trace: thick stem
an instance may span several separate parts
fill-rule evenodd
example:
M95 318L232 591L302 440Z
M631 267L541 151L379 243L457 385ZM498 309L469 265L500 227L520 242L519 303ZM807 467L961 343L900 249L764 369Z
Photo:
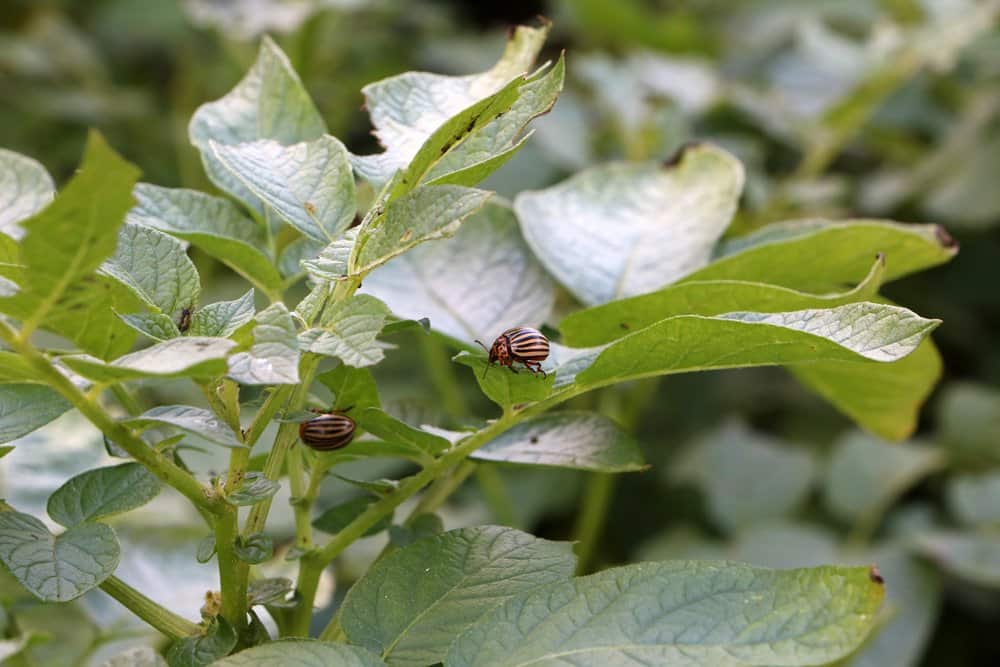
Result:
M291 501L295 520L296 538L296 546L305 551L312 549L312 528L310 519L311 501L307 494L304 477L304 471L301 447L292 445L287 454L287 464L291 495Z
M296 591L299 602L298 606L292 610L291 617L287 630L288 636L307 637L309 633L313 610L313 606L321 576L326 564L315 557L307 554L300 559L298 578L296 584Z
M247 626L247 584L246 568L240 567L241 561L236 557L235 547L238 531L236 507L234 507L225 515L217 519L215 531L217 558L219 566L221 593L221 614L236 630L241 635Z
M101 589L128 609L138 617L166 636L172 639L178 639L197 634L200 626L170 611L144 595L116 577L111 575L100 584Z

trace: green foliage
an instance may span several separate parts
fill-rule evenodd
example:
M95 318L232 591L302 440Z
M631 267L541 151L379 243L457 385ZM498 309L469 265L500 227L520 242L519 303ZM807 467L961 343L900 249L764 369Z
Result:
M126 512L146 504L158 495L160 488L158 480L142 465L135 463L125 463L116 466L88 471L69 480L49 497L47 511L52 519L69 528L88 522Z

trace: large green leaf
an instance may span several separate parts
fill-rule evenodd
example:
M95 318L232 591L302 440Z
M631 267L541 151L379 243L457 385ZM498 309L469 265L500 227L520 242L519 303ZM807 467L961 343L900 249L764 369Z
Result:
M545 190L520 193L514 204L526 240L549 271L583 303L593 305L658 289L707 264L717 241L734 215L745 177L741 163L724 150L709 145L697 145L684 149L677 160L668 163L616 164L593 167Z
M242 384L254 385L269 384L297 384L299 380L298 370L299 360L299 344L295 324L291 315L283 303L277 302L256 315L256 323L253 329L253 342L249 350L236 353L229 358L228 376Z
M393 665L428 665L442 660L454 638L492 608L513 596L533 590L542 585L569 579L576 563L569 543L547 542L513 529L490 526L451 531L416 542L377 561L349 592L344 602L341 618L342 627L351 641L379 653Z
M941 226L902 224L886 221L864 219L841 221L811 220L773 224L755 233L724 242L716 249L714 262L687 276L684 280L752 280L813 292L838 290L849 284L855 284L864 278L876 254L881 253L886 257L885 281L891 281L917 271L947 262L957 253L957 245Z
M230 336L254 318L254 292L253 288L238 299L213 303L202 307L196 310L192 317L189 333L193 336L218 337L225 338Z
M398 443L416 448L428 454L435 455L442 452L450 446L450 442L444 438L424 430L415 428L389 415L378 408L371 407L354 413L354 418L359 425L367 431L391 443Z
M848 291L824 294L810 294L775 285L741 280L723 280L685 281L657 291L611 302L574 312L561 321L559 326L563 344L579 347L604 344L672 316L689 314L712 316L735 311L776 312L800 310L812 308L828 308L855 302L870 300L877 294L885 268L884 258L880 256L875 261L866 277L855 287Z
M225 447L236 448L245 446L232 429L210 410L186 405L168 405L151 408L142 414L124 421L127 425L140 428L146 428L164 425L175 427Z
M289 224L311 239L326 244L338 238L353 221L356 211L354 178L344 146L335 138L325 135L316 139L287 146L271 139L228 145L208 140L215 158L265 204Z
M677 561L626 566L545 587L514 598L489 613L456 640L444 661L447 667L486 665L493 667L566 662L580 666L652 664L700 667L743 667L751 665L815 665L832 661L853 651L871 628L884 594L882 583L867 568L827 567L793 570L770 570L724 562Z
M63 363L86 378L99 382L113 382L146 377L212 377L220 375L226 371L226 357L236 343L228 339L188 337L172 339L121 357L110 363L104 363L97 359L81 355L61 357Z
M4 149L0 149L0 233L16 240L21 238L24 232L17 223L34 215L50 203L55 195L55 185L42 164L32 158Z
M489 364L486 354L472 354L466 351L461 351L452 360L472 369L479 387L490 400L505 409L515 405L543 400L551 393L556 377L552 372L544 376L522 369L520 370Z
M222 165L212 150L209 142L229 146L265 139L272 139L283 145L288 145L319 138L326 133L325 124L286 56L270 38L265 36L261 42L257 60L241 81L228 93L218 100L201 105L193 115L189 125L189 139L200 151L207 173L215 184L255 210L262 212L261 202L242 182Z
M355 263L352 268L354 273L364 274L423 242L452 236L457 231L463 220L484 206L492 192L452 185L420 187L390 202L381 223L370 229L364 229L359 233L354 251Z
M578 411L567 411L548 414L522 422L477 450L470 458L481 460L547 466L606 472L623 472L643 470L646 466L638 443L611 420L598 414Z
M825 484L825 494L828 507L836 515L846 521L871 520L881 515L897 497L925 476L943 466L945 460L940 449L914 443L888 444L865 434L853 433L842 438L834 448Z
M47 511L52 519L64 526L69 527L126 512L144 505L157 496L160 490L159 480L141 464L130 462L114 466L87 471L68 480L49 497Z
M337 643L325 642L308 639L284 639L248 649L212 663L214 667L267 667L280 664L294 665L298 667L382 667L385 663L376 656L363 648Z
M16 295L0 299L0 311L22 321L26 327L41 326L68 338L88 352L105 358L125 352L134 340L134 333L112 313L111 306L127 307L127 296L115 291L106 280L94 275L99 265L114 252L119 228L132 202L131 190L138 176L138 169L118 156L95 131L90 134L81 166L74 177L51 204L20 224L25 233L20 245L17 271L11 277L21 288Z
M369 369L351 367L346 364L341 364L333 369L317 376L317 380L327 387L334 394L334 401L333 408L337 410L346 410L351 409L361 411L367 408L380 406L380 399L375 381Z
M735 532L748 527L755 522L764 522L785 516L802 504L811 489L816 474L816 464L808 450L794 448L779 440L752 431L740 422L731 422L704 435L677 465L673 472L676 478L693 482L705 492L708 511L714 521L727 531Z
M71 406L62 396L46 386L35 384L5 384L0 387L0 443L5 443L19 438L43 426L69 410Z
M41 521L27 514L10 511L0 513L0 559L24 587L40 599L50 602L65 602L76 598L96 586L113 573L118 564L120 552L118 541L112 529L101 523L87 523L70 528L58 536L53 536Z
M367 156L352 156L353 165L362 176L376 184L386 183L395 172L408 166L413 187L430 171L437 179L472 168L477 172L474 177L481 178L502 164L503 160L492 159L509 150L509 145L530 117L542 111L526 101L514 118L501 123L500 114L509 113L520 95L519 88L527 88L523 74L529 70L544 42L549 29L547 25L540 28L520 26L515 30L502 57L492 69L480 74L456 77L420 72L409 72L367 85L362 89L378 141L387 149L384 153ZM530 89L530 97L548 97L552 94L544 85ZM461 154L462 142L476 137L480 131L487 135ZM472 175L455 176L462 184L473 185ZM542 107L552 104L547 99L536 104ZM458 154L450 159L449 151Z
M463 223L454 237L419 246L372 272L364 281L364 289L383 300L397 316L414 319L428 317L433 329L453 338L470 344L477 338L490 343L494 337L511 326L539 326L547 319L554 301L554 285L521 237L516 218L508 204L491 199L486 206Z
M267 253L260 249L265 247L265 238L262 228L248 218L230 201L192 190L165 188L140 182L135 188L136 206L128 212L127 221L157 229L189 242L222 262L266 292L281 291L283 280Z
M173 318L179 318L183 309L192 309L197 302L201 290L199 275L193 263L187 255L185 244L157 230L137 224L127 223L120 228L115 254L101 265L101 272L119 281L152 311Z
M353 367L363 367L376 364L384 358L384 345L376 339L390 313L386 305L371 295L359 294L337 303L325 309L322 319L318 326L301 333L299 339L302 348L318 354L337 357L344 363Z

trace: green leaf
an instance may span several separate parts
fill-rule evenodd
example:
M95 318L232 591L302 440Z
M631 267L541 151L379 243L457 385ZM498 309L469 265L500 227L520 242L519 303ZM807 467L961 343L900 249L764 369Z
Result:
M216 444L231 448L241 448L246 446L233 430L210 410L191 406L179 405L166 405L153 408L138 416L123 420L123 424L141 429L162 425L172 426L205 439Z
M349 227L356 214L354 176L343 144L332 136L324 135L311 141L285 146L274 140L265 140L228 145L209 140L209 145L217 161L280 217L307 237L320 243L335 241Z
M913 443L889 444L862 433L852 433L841 439L835 446L825 482L825 496L827 505L834 514L845 521L852 522L880 515L905 491L924 477L942 467L945 461L941 451L933 447Z
M1000 524L1000 473L995 472L979 475L964 475L948 479L947 494L948 505L952 515L965 525Z
M882 362L894 361L910 354L940 321L922 318L901 307L864 302L828 309L769 314L755 313L731 313L715 317L693 316L675 316L622 338L603 349L591 365L576 376L576 384L593 387L643 377L688 371L839 360L856 361L866 359Z
M389 527L389 535L391 544L398 548L404 547L423 539L437 535L445 531L442 519L435 514L423 513L407 521L407 525L394 525Z
M212 619L204 634L188 637L175 641L166 653L166 659L169 667L201 667L211 664L216 664L216 660L229 654L236 646L238 639L237 633L225 618L218 616Z
M181 332L172 318L160 313L138 313L134 314L119 315L120 319L132 329L156 341L160 342L181 336Z
M147 646L134 648L119 654L102 663L101 667L167 667L167 664L163 657L151 647Z
M0 350L0 384L43 383L38 374L22 356L16 353L2 350Z
M213 663L213 667L267 667L280 664L293 664L298 667L382 667L385 663L369 652L361 648L340 643L325 642L309 639L283 639L248 649Z
M87 523L70 528L58 536L53 536L40 520L26 514L9 511L0 513L0 559L23 586L35 596L47 602L65 602L76 598L96 586L113 573L119 562L120 550L118 542L112 529L101 523Z
M325 124L285 54L270 38L265 36L262 40L256 61L241 81L225 96L213 102L201 105L194 114L189 125L189 139L201 152L202 160L210 179L219 187L258 212L263 211L260 200L245 185L223 166L213 152L209 142L229 146L250 142L260 139L272 139L283 145L288 145L320 138L326 131Z
M136 205L128 214L127 221L154 228L189 242L222 262L265 292L280 292L283 287L283 280L268 255L258 248L266 247L263 229L249 219L230 201L192 190L165 188L140 182L135 188Z
M993 533L969 533L940 531L915 535L915 546L918 551L933 561L946 572L959 578L980 586L991 588L1000 588L1000 535Z
M253 320L255 314L254 299L254 290L250 289L247 293L235 300L218 302L204 306L194 311L189 332L190 336L198 336L228 338L243 326Z
M848 654L866 637L883 597L883 586L872 578L868 568L830 566L795 570L770 570L723 562L674 561L620 567L520 595L493 610L455 641L444 663L449 667L484 665L498 667L571 661L575 665L659 664L680 666L801 665L827 663Z
M13 446L0 446L0 459L1 459L13 451L14 451L15 447Z
M323 511L312 523L315 528L330 534L336 534L342 530L365 511L377 499L369 497L357 497ZM365 537L374 535L388 528L392 522L394 513L390 512L364 532Z
M380 407L380 401L376 384L374 378L368 369L356 368L341 363L333 369L317 376L317 380L329 389L334 397L333 410L340 410L352 409L360 412L370 407Z
M281 250L278 263L280 272L291 281L296 280L304 274L303 262L314 260L327 245L307 237L303 236L296 239L287 245ZM342 240L349 230L339 236Z
M42 164L32 158L4 149L0 149L0 233L16 240L22 238L24 231L16 224L34 215L46 207L55 197L55 185Z
M64 356L60 359L64 364L86 378L99 382L114 382L147 377L215 377L226 372L226 356L237 343L230 340L215 338L186 337L169 340L121 357L109 364L85 355Z
M952 383L943 390L937 411L938 439L956 462L978 470L985 466L994 466L1000 464L1000 450L996 442L996 434L1000 432L1000 391L993 387L968 383Z
M262 534L255 534L247 537L238 536L234 545L234 553L239 560L249 564L259 564L271 559L274 553L274 549L273 540L269 537Z
M513 529L494 526L483 526L452 531L425 539L393 552L376 562L348 593L341 612L341 624L350 641L380 653L394 665L426 665L441 662L454 638L494 607L512 597L571 577L576 562L569 543L543 540Z
M810 294L766 283L730 280L685 281L651 293L614 301L572 313L560 322L559 329L563 336L562 343L573 347L594 346L610 342L669 317L688 314L713 316L736 311L773 312L828 308L855 302L870 300L877 294L885 268L885 259L880 256L875 261L866 277L855 287L849 291L826 294Z
M137 463L130 462L114 466L91 470L75 476L58 488L48 499L47 512L53 520L68 528L84 523L127 512L142 506L149 502L160 493L159 480L143 466Z
M250 385L273 384L297 384L299 380L298 368L299 360L299 344L295 324L291 315L283 303L277 302L257 314L253 334L253 343L248 351L239 352L230 356L228 376L240 383Z
M375 340L390 314L388 307L376 298L366 294L360 294L338 302L326 308L319 326L300 333L299 341L303 349L319 354L338 358L347 365L358 368L376 364L384 358L384 345Z
M489 367L488 358L483 354L475 354L463 351L453 357L453 361L466 366L472 369L479 387L490 400L505 409L513 406L542 400L550 394L555 380L555 375L550 372L545 377L529 372L525 369L517 370L500 366Z
M120 229L115 254L101 265L100 270L102 274L112 277L128 289L154 313L161 313L171 318L179 318L183 309L192 309L197 302L201 290L198 272L187 254L185 245L172 237L154 229L132 223L126 223Z
M740 162L724 150L708 145L698 145L685 149L678 160L665 164L612 164L590 168L551 188L518 194L514 205L526 240L547 269L583 303L593 305L655 290L709 263L715 243L724 232L736 210L745 177Z
M375 458L403 459L411 461L421 465L426 465L432 460L431 456L416 445L398 441L387 442L380 440L374 440L363 436L355 439L349 446L337 450L326 452L317 452L316 456L322 460L327 468L345 463Z
M302 267L314 281L319 282L326 281L333 282L344 279L348 276L348 264L358 233L358 228L350 228L340 238L327 245L320 250L316 257L301 262Z
M565 411L540 416L522 422L477 450L470 458L480 460L570 468L603 472L624 472L644 470L646 466L638 443L611 420L598 414L578 411Z
M527 85L523 73L529 70L544 42L549 29L546 25L540 28L517 27L500 59L491 70L477 75L455 77L419 72L409 72L367 85L362 90L378 141L387 149L384 153L367 156L352 156L352 163L360 175L377 185L387 182L397 170L402 170L402 177L397 182L401 189L412 189L430 172L439 179L451 170L459 171L472 167L484 158L475 154L490 144L488 139L440 169L434 168L471 138L482 132L491 137L514 128L523 118L527 106L521 108L514 123L499 125L497 119L509 112ZM469 175L464 175L463 184L473 184ZM536 95L542 92L538 87L530 90Z
M786 516L803 503L813 484L816 474L816 464L808 450L794 448L776 439L752 431L740 422L733 421L704 435L675 467L673 477L697 484L705 494L709 513L714 521L728 532L735 532L752 524Z
M837 290L848 284L855 284L864 278L875 255L879 252L886 257L887 263L884 280L888 282L918 271L947 262L957 253L957 245L939 225L902 224L886 221L861 219L836 222L821 220L811 220L772 224L758 232L724 242L716 249L716 259L708 266L687 276L684 280L753 280L813 292Z
M216 542L214 534L210 534L200 540L198 546L196 553L196 560L200 563L208 563L217 552Z
M0 444L13 441L45 425L71 409L71 405L58 393L46 386L31 384L9 384L0 386Z
M398 443L412 447L431 455L437 455L450 447L450 443L444 438L424 430L415 428L389 415L380 409L373 407L357 411L354 415L354 419L360 427L378 437L391 443Z
M25 328L43 327L71 340L87 352L103 357L119 355L130 347L135 335L111 311L111 305L125 306L124 296L110 287L106 280L94 275L99 265L114 252L118 230L132 202L131 191L139 171L112 150L95 131L89 135L82 163L75 176L50 205L19 224L26 232L20 243L19 270L12 278L21 288L15 296L0 299L0 311L22 321Z
M29 599L20 601L10 608L18 629L30 640L20 659L6 662L4 667L46 667L50 665L79 665L85 663L96 642L100 641L101 632L83 604L44 604ZM19 588L19 594L24 590Z
M282 577L258 579L249 583L248 590L248 598L251 605L268 605L274 603L284 603L286 598L293 589L293 585L290 579Z
M260 472L247 472L238 487L226 496L225 500L229 503L236 506L247 506L256 504L272 497L280 488L280 483L270 479Z
M364 289L384 301L397 317L417 319L427 316L434 330L469 344L478 338L488 343L501 332L515 325L537 326L543 323L551 312L555 297L554 285L521 236L516 219L510 207L493 199L461 225L454 237L419 246L372 272L364 281Z

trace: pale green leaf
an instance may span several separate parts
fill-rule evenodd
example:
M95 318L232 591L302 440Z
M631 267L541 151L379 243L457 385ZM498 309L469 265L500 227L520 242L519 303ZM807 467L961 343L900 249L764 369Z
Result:
M291 281L301 277L305 271L303 262L314 260L327 245L323 244L305 236L296 239L284 247L281 251L278 262L280 272ZM339 237L344 238L346 232Z
M210 410L186 405L167 405L154 407L140 415L124 420L123 424L142 429L164 425L175 427L225 447L235 448L246 447L232 429Z
M603 472L623 472L644 470L646 466L638 443L611 420L598 414L578 411L566 411L548 414L522 422L477 450L470 458L479 460L570 468Z
M293 585L290 579L282 577L277 577L273 578L259 579L250 582L248 588L248 596L250 604L254 605L276 603L284 602L287 595L293 591Z
M495 364L491 366L485 353L474 354L463 351L453 357L453 361L466 366L472 369L479 387L490 400L505 409L515 405L543 400L551 393L556 377L554 373L549 372L544 376L522 369L518 370L512 367L499 366Z
M336 281L344 279L348 276L348 263L358 232L358 228L351 228L340 238L321 249L315 258L302 261L301 266L314 281Z
M994 589L1000 588L1000 536L995 533L949 532L930 532L914 536L915 545L919 552L932 560L946 572L977 585Z
M390 443L398 443L416 448L430 455L435 455L451 447L449 441L444 438L424 430L415 428L389 415L378 408L371 407L358 411L353 417L359 426L370 433Z
M256 324L253 330L253 343L248 351L239 352L230 356L228 376L242 384L254 385L269 384L298 384L299 345L294 320L283 303L273 304L256 316Z
M709 263L714 246L735 213L744 181L743 168L739 161L724 150L708 145L686 147L677 161L668 163L613 164L594 167L548 189L519 193L514 205L526 240L549 271L583 303L593 305L658 289Z
M872 579L868 568L832 567L792 570L770 570L723 562L675 561L626 566L556 584L514 598L489 613L456 640L444 661L447 667L535 665L564 663L599 666L646 664L725 667L822 664L846 655L863 640L883 599L883 586Z
M120 319L127 325L136 331L156 341L163 341L182 336L177 324L171 317L161 313L136 313L134 314L119 315Z
M551 312L555 296L554 285L521 237L517 222L510 207L494 199L463 223L454 237L417 247L372 272L364 281L364 289L383 300L397 316L411 319L428 318L433 329L455 339L471 344L477 337L489 345L496 336L512 326L537 326L542 324Z
M254 290L252 289L236 300L212 303L195 310L191 320L190 329L188 333L192 336L199 336L227 338L254 318Z
M360 230L354 250L352 273L362 275L423 242L452 236L457 231L463 220L484 206L492 192L450 185L420 187L390 202L384 216L378 225Z
M319 138L326 133L325 124L286 56L269 37L263 37L255 63L240 82L228 93L218 100L201 105L193 115L189 125L189 139L200 151L208 175L216 185L257 211L263 211L259 199L238 179L217 160L210 146L210 142L230 146L262 139L272 139L283 145L288 145Z
M913 443L890 444L861 433L852 433L842 438L835 446L825 482L825 496L828 507L837 516L845 521L857 521L884 512L896 498L924 477L944 465L945 460L940 450L930 446Z
M32 158L4 149L0 149L0 233L17 240L21 238L24 232L17 223L32 216L47 206L55 197L55 185L42 164Z
M327 356L338 357L344 363L353 367L363 367L376 364L384 358L384 346L376 339L390 313L388 307L376 298L365 294L360 294L338 302L325 309L322 320L317 326L302 333L299 338L302 349Z
M5 384L0 387L0 444L13 441L43 426L71 409L70 403L49 387L37 384Z
M247 506L256 504L272 497L280 487L280 483L270 479L260 472L248 472L236 488L230 493L225 496L225 500L229 503L236 506Z
M238 536L233 548L235 556L241 561L250 564L259 564L271 559L274 554L274 546L272 538L262 534L255 534L248 537Z
M123 284L154 313L161 313L173 318L179 317L183 308L192 309L197 302L200 291L200 280L197 270L187 254L185 245L172 237L152 228L132 223L127 223L120 228L115 254L101 265L100 271Z
M333 410L356 410L360 412L370 407L380 407L380 401L376 384L371 372L367 369L354 368L345 364L341 364L333 369L317 376L317 380L324 385L332 392L334 399Z
M287 146L271 139L228 145L209 140L209 145L216 159L268 207L272 209L286 222L310 238L321 243L328 243L338 238L353 221L356 211L354 179L344 146L335 138L325 135L316 139Z
M0 384L37 383L41 384L44 383L37 372L24 357L16 353L3 350L0 350Z
M96 586L113 573L119 562L120 551L118 542L112 529L101 523L89 523L76 526L55 537L39 520L27 514L9 511L0 513L0 559L23 586L38 598L48 602L65 602L76 598Z
M146 504L158 495L160 488L159 480L141 464L130 462L114 466L90 470L72 478L56 490L48 499L47 510L50 518L64 526L69 527L130 511Z
M237 633L225 618L220 615L212 618L203 634L186 637L176 641L172 644L166 654L166 658L170 667L200 667L214 663L217 659L227 655L235 648L238 638Z
M167 667L167 664L163 657L153 648L148 646L134 648L112 657L101 665L101 667Z
M701 488L706 497L708 511L714 521L728 532L735 532L752 524L786 516L802 504L811 489L816 473L816 464L808 450L794 447L774 438L752 431L740 422L732 421L704 435L686 454L673 471L674 478L693 482Z
M297 667L381 667L385 664L376 656L364 649L339 643L326 642L309 639L283 639L248 649L213 663L213 667L268 667L279 664L295 665Z
M145 377L211 377L223 374L226 369L226 357L236 343L228 339L188 337L172 339L121 357L110 363L82 355L61 357L61 361L67 366L86 378L100 382L112 382Z
M954 460L971 467L994 466L1000 464L1000 450L996 437L1000 430L1000 392L995 387L968 383L951 383L942 393L937 410L938 439Z
M351 641L381 654L390 664L422 666L441 661L456 636L497 605L512 597L570 577L576 564L570 543L550 542L513 529L494 526L483 526L457 530L430 537L393 552L373 565L361 580L353 586L344 602L341 618L342 627Z
M977 475L966 475L954 477L948 480L947 497L949 508L953 516L964 524L972 526L988 524L1000 524L1000 473L995 472Z
M167 188L141 183L136 186L134 193L137 204L128 214L127 221L154 228L189 242L222 262L264 291L281 291L284 282L268 255L260 249L265 247L264 230L247 217L230 201L192 190Z

